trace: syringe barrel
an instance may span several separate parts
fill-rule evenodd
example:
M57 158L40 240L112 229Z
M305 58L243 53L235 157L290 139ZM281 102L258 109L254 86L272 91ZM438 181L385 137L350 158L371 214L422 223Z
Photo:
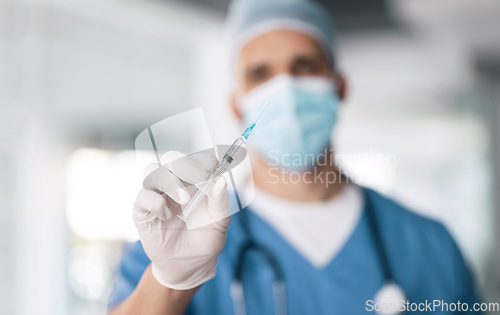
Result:
M214 187L215 183L216 182L211 179L209 179L205 184L204 186L199 189L193 197L192 197L187 206L183 211L181 216L179 216L182 220L187 221L187 220L190 215L198 205L213 187Z
M234 142L226 152L219 162L216 168L210 173L210 178L217 180L219 176L226 172L229 167L232 163L236 155L237 155L241 148L245 147L246 143L246 138L239 136Z
M215 169L211 172L209 176L209 180L203 185L191 199L187 206L183 211L182 215L178 216L185 221L187 220L189 216L192 212L208 193L213 187L221 175L225 173L242 147L246 146L245 137L238 137L220 160L218 164Z

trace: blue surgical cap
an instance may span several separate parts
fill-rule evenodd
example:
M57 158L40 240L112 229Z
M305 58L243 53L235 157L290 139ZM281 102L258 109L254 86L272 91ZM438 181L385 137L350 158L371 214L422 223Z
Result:
M234 62L241 49L248 41L257 36L270 31L280 29L289 29L304 33L316 39L322 47L333 66L335 58L334 53L334 34L333 21L331 16L323 6L316 2L311 0L234 0L230 6L227 21L227 25L229 36L230 59Z

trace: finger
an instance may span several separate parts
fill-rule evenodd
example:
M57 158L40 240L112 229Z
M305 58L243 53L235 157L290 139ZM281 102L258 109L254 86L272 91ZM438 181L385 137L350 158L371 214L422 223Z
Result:
M201 153L197 153L189 155L189 157L199 163L204 169L208 171L212 171L217 165L219 161L218 160L214 155L209 154L200 152Z
M143 174L143 178L144 180L147 176L160 167L160 165L156 163L149 163L145 168Z
M172 150L165 153L161 156L160 161L162 165L166 165L169 163L178 159L186 156L186 155L178 151L177 151Z
M221 176L218 180L214 186L208 193L208 197L207 204L209 209L211 213L216 215L217 218L225 217L229 211L229 193L227 187L227 183L225 177Z
M209 161L206 157L201 158L197 157L203 163L199 163L197 160L178 152L170 151L163 156L165 157L164 161L168 161L166 165L169 170L179 178L184 181L190 184L199 184L204 181L208 179L211 170L206 168L206 166L211 166L215 163ZM217 159L213 157L215 160Z
M225 177L224 176L220 176L220 177L217 181L214 186L208 193L209 196L213 198L219 199L221 195L227 188L227 181Z
M227 187L227 183L225 177L221 176L212 189L209 193L207 199L207 213L210 219L210 223L213 223L213 227L217 228L219 231L224 232L227 228L230 218L231 214L229 202L229 193Z
M134 221L138 221L155 217L161 220L169 220L172 216L172 212L168 209L165 198L159 194L155 192L145 189L141 189L138 194L136 199L134 203Z
M176 202L183 205L187 203L191 197L182 183L177 176L176 176L170 171L164 167L159 167L148 175L143 182L143 187L148 190L159 191L164 193Z
M213 155L201 152L200 152L189 155L188 157L194 160L200 164L205 170L210 171L214 169L218 163L218 159ZM169 151L162 155L161 160L162 166L176 160L188 156L178 151Z

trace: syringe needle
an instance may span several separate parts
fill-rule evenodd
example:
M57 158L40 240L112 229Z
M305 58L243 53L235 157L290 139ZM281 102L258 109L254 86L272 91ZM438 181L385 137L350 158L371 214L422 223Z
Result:
M266 106L261 112L257 118L254 122L255 125L256 123L260 118L269 106L270 104L270 102L268 102L268 104Z
M245 131L242 136L238 137L235 141L226 152L223 157L219 162L216 167L209 175L209 180L203 187L199 189L189 202L186 207L179 216L182 220L186 221L190 215L201 201L213 187L220 176L224 174L230 166L239 150L246 145L246 141L252 132L257 122L262 115L266 110L270 104L269 102L257 118Z

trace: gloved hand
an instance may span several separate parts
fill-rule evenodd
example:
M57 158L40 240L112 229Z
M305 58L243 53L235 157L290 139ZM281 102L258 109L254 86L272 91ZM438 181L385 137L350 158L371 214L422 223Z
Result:
M217 259L225 244L227 228L230 220L229 195L225 178L221 176L206 198L201 202L188 219L188 224L177 217L181 212L181 205L186 205L197 189L195 186L185 187L181 181L191 184L199 184L208 179L209 172L214 169L218 162L216 157L203 153L187 156L175 151L169 151L161 159L162 167L150 166L146 167L146 177L144 181L144 188L138 193L133 210L133 218L144 249L152 263L152 272L157 281L167 287L179 290L186 290L200 285L215 276Z

